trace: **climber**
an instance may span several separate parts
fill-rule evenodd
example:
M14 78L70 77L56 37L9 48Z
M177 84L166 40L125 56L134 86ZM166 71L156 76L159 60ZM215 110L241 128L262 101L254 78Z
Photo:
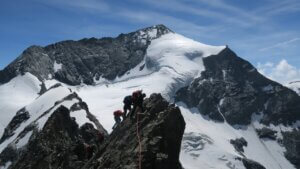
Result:
M133 96L129 95L125 97L123 101L124 105L123 110L124 110L123 119L126 118L127 114L127 109L130 113L131 109L132 103L132 97Z
M131 114L131 119L133 118L136 110L138 108L141 113L144 111L143 104L144 99L146 96L146 94L141 92L143 91L142 90L138 90L132 93L132 98L133 108Z
M104 134L100 131L97 132L98 142L101 143L104 141Z
M96 149L94 145L89 145L91 144L84 143L85 154L85 158L88 159L89 159L94 155L95 151L95 149Z
M123 116L123 112L120 110L116 110L116 112L115 110L113 114L114 114L115 123L113 127L111 128L113 129L117 127L117 125L121 123L121 118L119 117Z

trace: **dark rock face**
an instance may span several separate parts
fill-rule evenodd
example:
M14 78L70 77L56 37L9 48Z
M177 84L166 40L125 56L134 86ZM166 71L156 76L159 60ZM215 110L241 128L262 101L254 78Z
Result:
M69 117L73 110L77 110L77 105L73 105L72 111L63 106L58 107L51 115L44 126L42 130L31 129L33 132L27 145L21 149L16 150L14 147L7 147L0 155L0 166L4 165L9 161L13 162L8 169L18 169L22 168L26 169L39 168L47 169L56 168L81 169L100 169L104 168L125 169L137 168L138 156L138 148L136 119L131 119L128 117L113 131L111 135L106 135L99 136L99 130L96 130L92 124L87 123L79 128L74 118ZM142 169L182 169L181 165L179 161L179 156L182 137L184 132L185 124L183 117L178 107L171 105L158 94L153 94L144 102L145 110L139 117L140 121L139 126L141 141ZM75 93L67 98L72 98L77 97Z
M27 112L25 108L20 109L10 122L6 128L5 127L4 133L1 138L0 140L0 144L4 142L7 139L13 135L15 130L20 126L20 124L24 122L30 118L30 116L28 112Z
M265 138L273 140L276 140L277 135L276 137L277 132L265 127L261 129L257 129L256 131L260 139L261 138Z
M214 55L203 59L205 70L201 73L201 77L197 78L188 86L181 89L177 92L176 100L185 102L190 107L197 107L200 113L208 116L212 119L218 121L223 121L225 120L232 125L237 124L245 125L250 124L252 113L264 112L261 122L268 124L272 123L275 124L291 124L300 118L300 97L293 91L283 86L264 77L248 62L240 58L228 48L226 48L217 55Z
M96 140L90 140L98 137L93 137L89 140L84 140L81 136L80 131L77 124L74 119L70 118L70 113L68 109L62 106L54 112L46 123L42 131L34 133L29 142L26 148L27 148L20 156L16 162L12 164L10 168L50 168L80 168L84 163L87 159L87 153L83 146L85 142L90 142L97 143L94 145L99 145ZM93 132L98 132L95 128ZM81 146L84 148L77 148Z
M247 169L266 169L266 168L257 162L254 161L249 159L243 158L242 161L244 165L246 168Z
M142 146L142 160L141 164L143 169L182 169L181 165L179 161L179 156L182 137L184 132L185 124L183 117L180 112L179 108L169 104L168 102L163 99L161 95L157 94L152 94L149 99L146 99L144 105L146 110L140 115L140 123L139 127ZM132 121L128 116L112 133L96 155L84 168L93 169L95 168L100 169L104 168L127 169L138 168L138 148L136 119Z
M286 149L285 156L290 162L296 166L296 168L300 168L300 132L299 130L295 130L291 132L283 132L283 145L284 145Z
M27 49L13 62L0 72L0 83L4 83L8 81L19 74L24 74L25 72L29 72L41 79L48 79L50 75L60 81L72 85L77 85L83 82L87 84L93 84L94 78L98 79L101 77L111 80L124 74L125 72L134 67L143 60L147 48L150 43L150 40L157 38L171 31L163 25L155 25L157 26L150 27L127 34L122 34L115 38L107 38L95 39L97 38L84 39L77 41L65 41L57 43L44 47L36 46L32 46ZM148 34L156 29L156 33L153 37ZM58 65L57 69L56 71L54 65Z
M8 140L13 136L15 136L12 141L4 144L8 144L0 154L0 168L9 162L13 162L11 168L45 168L49 167L58 168L68 168L68 166L82 166L92 155L92 153L96 151L100 144L107 135L107 132L94 116L90 113L86 104L76 93L72 93L57 102L45 112L40 112L40 116L29 120L33 121L27 125L24 129L20 128L21 124L25 122L30 118L31 118L29 112L24 108L18 111L17 113L6 128L4 133L1 139L1 143ZM96 130L92 124L87 123L80 127L79 129L74 118L71 118L69 114L76 110L85 110L86 114L82 114L82 117L86 115L89 120L94 123L97 129ZM50 111L52 113L44 126L42 130L40 130L38 125L40 119L47 115ZM74 100L75 103L72 105L70 110L62 106L56 106L59 104L64 104L62 102ZM56 87L61 87L57 84L42 93L46 93ZM23 146L27 141L21 140L26 136L30 138L27 145ZM16 132L17 129L21 129L21 132ZM87 152L86 148L93 150Z
M234 139L236 140L231 139L230 142L234 147L236 150L237 151L241 153L244 152L243 146L244 147L245 145L245 148L248 144L246 140L242 137L240 138Z

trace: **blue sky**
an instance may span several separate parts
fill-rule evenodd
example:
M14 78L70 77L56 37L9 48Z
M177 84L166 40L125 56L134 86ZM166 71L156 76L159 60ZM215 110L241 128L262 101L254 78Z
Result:
M228 44L238 55L264 70L264 73L274 73L275 70L284 60L287 65L291 66L296 73L294 72L293 78L300 76L300 20L300 0L260 0L256 1L250 0L119 0L121 1L113 0L108 1L100 0L0 0L0 69L2 69L13 60L20 55L22 51L31 45L40 45L44 46L48 44L63 40L71 39L76 40L86 37L116 36L119 34L134 31L138 29L156 24L163 24L176 32L201 42L213 45L223 45Z

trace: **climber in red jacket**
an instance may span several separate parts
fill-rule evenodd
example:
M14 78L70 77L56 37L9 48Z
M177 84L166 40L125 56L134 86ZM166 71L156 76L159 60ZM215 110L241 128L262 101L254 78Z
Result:
M113 112L115 121L114 127L113 125L112 129L116 128L117 125L121 123L121 116L123 116L123 112L121 110L117 110Z

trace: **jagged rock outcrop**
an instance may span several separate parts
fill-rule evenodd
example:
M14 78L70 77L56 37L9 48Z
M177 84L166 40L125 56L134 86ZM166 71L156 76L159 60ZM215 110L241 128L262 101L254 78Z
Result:
M9 167L12 168L22 168L26 169L35 168L42 168L46 169L55 168L80 168L88 159L88 152L86 151L86 147L84 147L84 143L88 143L97 147L101 144L100 140L97 140L97 131L94 127L92 131L88 131L83 129L84 125L80 130L78 125L75 120L70 117L70 111L65 106L61 106L53 113L46 123L42 131L34 133L26 147L26 149L20 154L18 159ZM92 134L94 137L87 138L82 135Z
M169 104L166 100L164 100L160 94L152 94L149 99L145 99L145 111L139 116L140 120L139 126L141 142L141 150L142 159L141 164L143 169L182 169L181 165L179 161L179 156L182 137L184 132L185 124L183 117L180 112L179 108ZM84 168L89 169L97 168L98 169L106 168L123 169L129 169L138 168L139 146L137 139L136 119L132 120L130 118L126 118L110 135L100 150Z
M13 147L9 147L2 152L0 156L3 165L8 161L12 162L8 169L17 169L21 168L28 169L40 168L47 169L56 168L85 169L104 168L125 169L137 168L139 151L139 145L137 139L137 133L136 118L131 120L128 116L109 136L105 135L104 142L99 136L99 131L95 129L92 124L87 123L79 128L74 118L70 116L71 111L77 108L73 105L71 109L61 106L52 113L41 131L34 129L27 145L20 150L16 151ZM182 137L184 132L185 124L183 117L178 107L171 105L158 94L152 94L144 103L145 111L139 115L139 126L141 142L142 169L182 169L181 165L179 161L179 156Z
M243 149L244 145L246 147L248 143L247 142L243 137L235 139L234 140L232 139L231 138L230 142L234 147L236 150L237 151L242 154L244 151L244 147Z
M75 93L59 84L56 84L46 90L29 105L19 110L5 129L4 133L0 141L0 168L9 164L12 163L10 168L45 168L49 167L56 168L64 167L70 165L74 165L78 162L84 164L87 154L84 149L84 143L90 144L92 148L95 149L99 146L100 139L107 136L107 132L89 110L86 103ZM77 111L80 111L82 118L77 119L71 114ZM75 151L80 157L70 160L73 151ZM79 120L81 123L83 120L89 123L78 125ZM53 95L62 95L57 97ZM50 103L46 103L49 99ZM65 93L67 96L63 97ZM53 97L58 99L53 99Z
M25 108L21 108L23 109L19 110L13 118L5 129L3 134L0 140L0 144L4 142L5 140L13 135L15 130L19 127L21 123L29 119L30 117L29 113L27 112Z
M258 129L256 130L259 137L260 138L265 138L273 140L276 140L276 137L277 131L272 131L274 130L264 127L262 129Z
M232 125L239 124L246 125L250 124L252 114L262 112L263 116L261 122L265 124L291 124L300 119L300 97L293 91L275 82L268 79L262 75L248 62L240 58L232 51L228 47L217 55L210 56L203 59L205 70L201 73L201 77L197 78L188 86L181 89L177 92L176 101L183 101L190 107L197 107L200 113L209 116L212 120L223 121L225 120Z
M81 83L92 84L94 83L94 77L96 80L102 77L111 80L124 74L125 72L139 64L144 58L147 48L150 43L150 40L157 38L171 31L163 25L158 25L140 30L126 34L121 34L115 38L103 38L99 39L95 38L84 39L77 41L62 41L45 47L37 46L32 46L27 49L14 61L3 70L0 73L0 84L8 81L19 74L24 74L25 72L29 72L37 77L41 80L53 77L62 82L72 85L77 85Z
M293 131L287 132L283 132L283 140L282 144L285 146L286 150L286 151L284 154L287 159L293 164L295 165L297 169L300 168L300 133L299 129L294 129Z
M243 158L242 161L244 165L246 168L247 169L266 169L266 168L257 162L254 161L249 159Z

